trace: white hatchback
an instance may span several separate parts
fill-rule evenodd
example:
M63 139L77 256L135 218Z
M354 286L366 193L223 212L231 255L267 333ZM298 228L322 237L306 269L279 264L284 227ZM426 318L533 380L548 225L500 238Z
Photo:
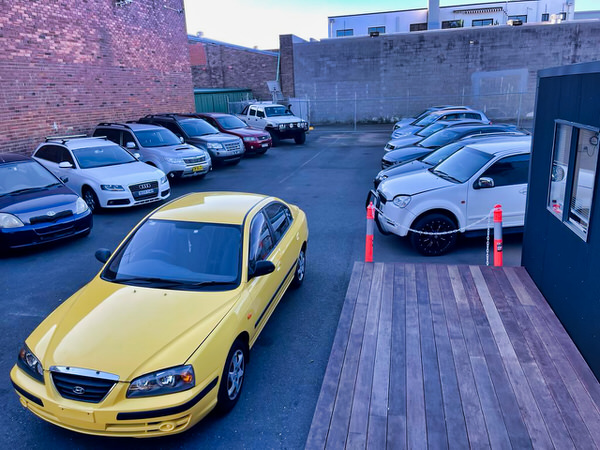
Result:
M428 256L442 255L452 249L456 243L458 233L481 231L487 229L487 219L495 204L501 204L503 211L503 226L515 230L522 228L524 223L531 143L531 135L520 138L491 138L469 144L435 166L424 171L412 172L382 181L373 193L378 210L375 217L379 230L384 234L394 234L402 237L409 236L412 244L421 254Z
M82 196L92 211L98 208L115 208L126 207L159 201L166 199L170 196L170 185L164 172L140 161L133 155L118 145L104 138L89 138L78 136L68 137L49 137L36 149L32 156L74 190Z

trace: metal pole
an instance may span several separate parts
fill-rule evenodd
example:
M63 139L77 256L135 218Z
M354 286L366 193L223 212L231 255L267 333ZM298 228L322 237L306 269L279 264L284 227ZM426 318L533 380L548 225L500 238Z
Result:
M373 204L371 201L367 209L367 230L366 235L365 258L365 262L373 262L373 244L374 222L374 209Z
M354 108L354 131L357 131L357 94L355 90Z
M503 266L503 250L502 227L502 212L501 205L497 204L494 208L494 266Z
M522 98L523 92L520 92L519 95L519 104L517 114L517 127L521 126L520 125L521 111L522 102Z

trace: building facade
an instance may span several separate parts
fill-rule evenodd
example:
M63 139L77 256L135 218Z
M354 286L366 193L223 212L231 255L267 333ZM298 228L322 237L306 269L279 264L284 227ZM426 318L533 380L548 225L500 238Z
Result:
M575 0L522 0L471 4L467 5L438 7L430 5L431 10L436 9L438 13L436 23L440 23L437 28L459 28L483 26L514 24L569 21L574 19L573 5ZM334 38L352 36L367 36L376 34L402 33L432 29L428 24L429 8L414 9L329 17L328 38ZM432 2L438 6L440 2Z
M152 113L167 111L191 112L194 108L194 96L182 0L159 2L148 0L125 1L105 0L82 2L46 2L26 0L14 0L4 8L0 20L0 119L3 131L0 135L0 152L18 152L30 154L46 136L88 133L100 122L130 120Z

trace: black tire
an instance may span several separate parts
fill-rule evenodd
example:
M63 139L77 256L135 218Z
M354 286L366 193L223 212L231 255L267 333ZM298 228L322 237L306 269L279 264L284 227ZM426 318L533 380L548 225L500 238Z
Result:
M306 136L305 132L302 132L302 133L294 137L294 139L295 143L299 145L304 144L306 140Z
M248 359L248 350L247 346L242 339L238 338L234 342L228 354L223 370L218 393L218 400L216 408L217 412L222 414L230 411L235 405L239 399L243 385L246 363Z
M294 277L291 283L291 287L295 288L299 288L302 284L304 280L305 276L306 266L306 252L304 246L300 252L297 261Z
M85 201L89 208L92 213L98 212L100 209L100 205L97 196L92 188L86 186L82 190L82 197L84 201Z
M437 235L430 235L411 232L410 239L413 246L418 252L425 256L439 256L448 252L454 248L457 240L457 233ZM411 228L418 231L430 233L441 233L456 230L457 226L453 220L442 214L434 213L422 217L415 222Z
M272 146L275 147L279 145L281 141L281 140L277 134L273 132L270 132L271 137L272 141Z

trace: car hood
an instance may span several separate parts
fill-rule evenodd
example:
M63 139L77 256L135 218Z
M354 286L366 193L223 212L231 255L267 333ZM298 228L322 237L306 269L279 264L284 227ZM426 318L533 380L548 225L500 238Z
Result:
M291 123L304 122L304 120L298 117L294 116L276 116L272 117L268 117L264 119L268 122L271 122L279 124L284 124Z
M188 139L188 143L193 144L199 144L204 145L207 143L222 143L220 144L226 143L237 142L238 138L229 134L221 133L203 135L201 136L193 136Z
M418 146L409 146L400 149L394 150L388 152L384 155L383 160L396 164L402 162L409 161L432 152L434 150Z
M415 135L406 135L408 136L404 136L390 140L388 143L389 144L393 145L396 149L404 147L413 145L423 139L423 137Z
M29 217L34 214L52 209L57 211L65 209L74 205L78 197L71 189L62 184L39 191L29 192L13 195L8 195L0 197L0 211L22 217Z
M431 166L418 160L413 160L408 162L399 164L386 169L379 172L376 178L377 179L381 180L409 173L427 169Z
M147 150L151 150L157 152L159 152L166 156L187 157L191 157L200 156L204 154L204 152L199 150L198 148L192 145L185 143L181 144L175 145L174 146L152 147L147 148Z
M408 125L416 119L414 118L404 118L395 123L395 125L396 129L401 128Z
M445 188L451 186L455 186L455 183L445 180L433 174L428 170L424 170L404 174L401 176L391 177L381 182L377 190L384 194L386 200L391 200L398 195L414 195L426 192Z
M233 134L237 136L244 137L259 137L264 136L270 138L270 135L264 130L256 128L250 127L243 128L238 128L227 130L227 133Z
M84 368L102 371L118 375L121 381L130 381L136 377L149 372L183 364L221 321L238 298L236 290L229 297L222 292L194 292L144 288L111 283L96 278L63 304L41 323L27 341L28 345L46 369L54 365Z
M158 180L164 176L164 173L158 169L140 161L130 163L85 169L82 169L82 175L95 178L99 183L106 184L120 184L126 186L132 184L139 183L147 181Z
M392 135L393 140L394 139L409 135L411 135L417 132L422 129L422 127L413 125L408 125L394 131Z

